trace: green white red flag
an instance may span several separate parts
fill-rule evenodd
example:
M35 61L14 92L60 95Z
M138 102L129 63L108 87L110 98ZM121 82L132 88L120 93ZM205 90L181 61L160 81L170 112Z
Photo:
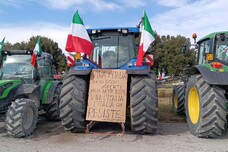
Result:
M83 53L89 55L90 55L94 47L91 41L84 25L82 20L77 11L74 15L71 25L70 32L68 35L67 41L66 44L66 48L65 48L67 52L78 52Z
M136 63L137 66L142 66L142 64L143 58L149 47L150 47L151 43L155 41L155 34L151 26L147 16L146 12L144 12L144 17L141 34L140 44L138 52L138 55Z
M33 51L31 63L35 68L36 63L36 60L37 56L42 54L42 49L40 41L40 37L38 37L35 47Z
M2 49L4 44L5 38L5 36L2 41L0 43L0 58L2 54Z

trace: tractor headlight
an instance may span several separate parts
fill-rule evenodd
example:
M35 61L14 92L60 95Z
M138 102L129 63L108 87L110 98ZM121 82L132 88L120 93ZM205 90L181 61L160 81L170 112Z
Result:
M122 29L122 33L125 34L129 33L128 32L128 30L126 29Z
M136 66L136 62L128 62L128 66L131 67Z
M89 67L90 67L89 63L83 63L83 66L88 68Z

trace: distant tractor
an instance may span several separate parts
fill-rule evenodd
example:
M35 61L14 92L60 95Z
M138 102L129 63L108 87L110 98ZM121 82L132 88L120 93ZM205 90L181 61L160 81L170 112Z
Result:
M198 41L196 47L197 51L197 65L186 70L186 80L184 84L180 86L175 86L173 96L173 104L174 110L178 113L183 113L184 108L188 125L190 129L191 133L198 137L215 137L220 136L225 129L224 127L227 122L226 115L228 107L227 103L228 95L228 32L216 32L208 35L204 37ZM196 34L194 34L192 38L196 39Z
M90 82L90 76L92 69L126 70L129 78L128 80L127 107L130 112L131 131L138 133L156 133L158 117L157 119L158 106L157 89L156 77L149 66L144 62L141 67L136 67L137 48L136 43L136 39L139 35L139 28L130 28L89 29L87 31L94 45L94 50L88 60L85 56L83 58L80 53L76 53L75 58L75 65L71 67L64 79L60 97L60 112L63 126L72 132L84 132L86 128L86 117L88 97L88 89Z
M0 99L0 114L6 117L5 120L5 126L8 134L14 137L23 137L31 135L35 130L38 119L38 111L45 110L45 117L49 120L54 121L59 120L59 98L61 83L60 81L53 81L52 62L52 55L46 53L42 53L42 55L37 58L37 63L34 68L31 63L31 57L32 51L22 50L11 50L9 51L5 50L2 51L1 62Z

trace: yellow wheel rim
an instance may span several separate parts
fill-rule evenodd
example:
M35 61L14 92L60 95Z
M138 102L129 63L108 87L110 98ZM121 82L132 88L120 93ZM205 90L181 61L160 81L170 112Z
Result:
M178 105L178 98L176 94L174 94L174 108L177 109Z
M189 90L188 99L188 111L190 119L193 124L196 124L198 121L200 113L200 105L199 96L196 88L194 87L193 87Z

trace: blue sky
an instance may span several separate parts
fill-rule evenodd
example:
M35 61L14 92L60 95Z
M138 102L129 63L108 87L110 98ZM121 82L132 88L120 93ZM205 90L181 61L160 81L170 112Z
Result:
M133 0L129 1L117 0L0 0L0 39L5 36L7 41L14 43L23 41L27 41L31 36L40 35L48 37L59 43L59 46L64 49L67 36L72 18L75 11L79 9L79 13L83 20L86 27L90 28L100 27L135 26L140 20L143 14L143 10L145 10L151 22L152 27L160 34L164 35L182 35L187 37L191 37L191 34L195 32L201 37L211 32L217 31L228 30L228 26L227 22L228 18L228 10L226 7L228 4L227 0Z

